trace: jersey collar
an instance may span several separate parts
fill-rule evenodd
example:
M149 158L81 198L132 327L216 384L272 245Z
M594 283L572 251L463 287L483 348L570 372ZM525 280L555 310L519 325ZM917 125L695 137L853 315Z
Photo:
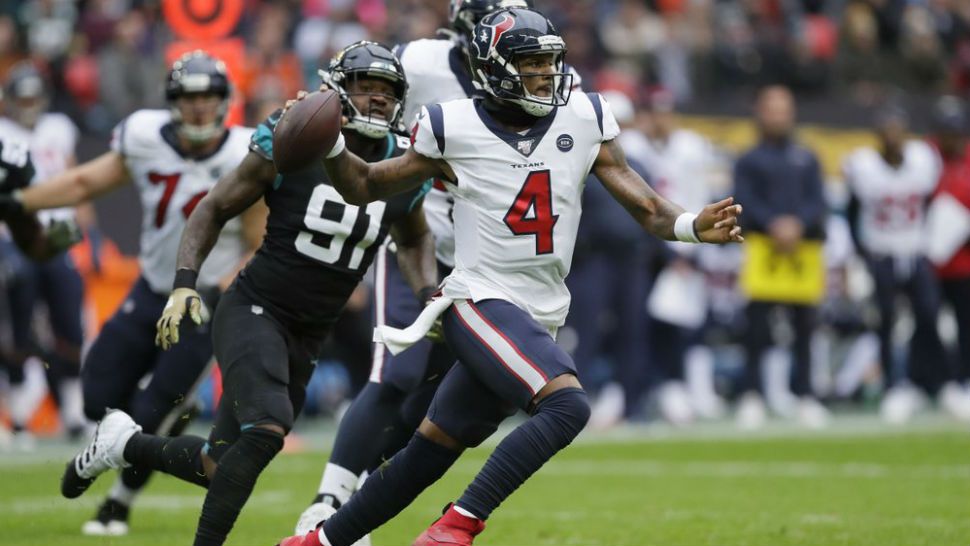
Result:
M170 122L164 125L160 130L163 139L178 155L184 159L195 161L204 161L216 155L224 146L230 135L230 130L227 128L224 132L219 144L211 152L201 155L193 155L181 147L174 124Z
M475 100L474 104L476 112L483 123L492 133L525 157L529 157L535 150L555 119L558 109L556 108L548 115L537 119L536 123L523 135L506 129L488 113L482 100Z

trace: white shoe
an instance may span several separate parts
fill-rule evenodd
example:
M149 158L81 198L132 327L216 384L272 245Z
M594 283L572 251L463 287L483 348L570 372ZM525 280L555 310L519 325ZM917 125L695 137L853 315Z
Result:
M970 392L959 384L951 381L945 384L939 393L938 400L941 407L955 418L961 421L970 421Z
M602 388L593 405L590 421L591 428L600 430L612 427L622 421L625 409L625 396L622 387L616 383L609 383Z
M727 407L722 398L715 394L708 394L706 395L696 395L691 398L691 405L696 416L701 419L714 420L722 418L726 415Z
M36 438L32 433L26 430L18 430L13 433L12 440L13 440L12 445L15 450L26 453L32 452L36 450Z
M925 400L921 393L913 386L909 384L901 384L891 388L886 392L880 405L880 413L883 419L888 423L895 425L900 425L909 421L913 415L922 409L925 405Z
M686 425L692 422L694 418L694 414L691 406L690 399L684 386L681 382L670 381L661 386L658 393L658 404L660 412L665 420L676 426L681 426Z
M756 393L750 392L743 395L739 401L736 413L736 422L738 427L744 430L753 430L758 429L764 426L767 420L767 412L765 404L761 396Z
M798 422L804 427L812 429L821 429L827 427L831 419L831 415L828 409L813 397L805 396L798 401L796 412Z
M91 520L86 522L82 526L82 534L86 536L113 536L111 537L126 536L129 532L129 527L125 522L113 520L105 524L96 520Z
M97 427L93 438L86 448L73 459L74 466L77 476L83 479L92 479L110 469L119 469L131 466L123 457L124 449L127 442L136 432L140 432L142 427L136 424L128 414L120 410L109 410L105 417L101 420Z
M336 509L329 504L319 502L311 505L302 513L295 527L295 535L300 536L304 535L317 528L318 525L336 513ZM371 541L369 535L365 535L351 546L371 546Z

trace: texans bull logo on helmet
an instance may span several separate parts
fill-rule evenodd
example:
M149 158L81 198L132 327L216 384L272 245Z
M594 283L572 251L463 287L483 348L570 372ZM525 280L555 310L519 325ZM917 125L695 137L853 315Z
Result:
M514 18L507 14L503 14L502 19L493 24L481 23L479 26L481 30L475 41L476 53L478 58L484 60L488 58L492 50L498 43L501 38L501 36L513 28L515 24Z

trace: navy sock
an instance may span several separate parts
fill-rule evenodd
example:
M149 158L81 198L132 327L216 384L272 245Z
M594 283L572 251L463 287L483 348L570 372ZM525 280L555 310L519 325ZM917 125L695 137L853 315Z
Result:
M252 427L242 432L238 440L220 458L217 471L211 480L199 520L194 546L221 546L232 528L242 508L251 494L259 475L282 448L285 439L279 433L258 427Z
M359 393L341 421L329 461L357 475L370 468L378 466L385 451L385 446L397 436L396 432L400 425L398 415L405 394L392 386L370 382ZM413 428L407 432L408 439L413 433Z
M408 445L367 479L363 487L324 524L324 531L332 546L349 546L396 515L409 505L421 492L436 481L452 466L461 453L432 442L416 432Z
M204 471L201 451L206 442L203 438L192 436L163 437L136 432L127 443L124 450L124 459L133 465L132 469L137 468L147 474L147 470L157 470L203 487L208 487L209 480Z
M517 428L501 441L484 466L456 504L484 521L509 496L556 453L571 443L583 428L591 415L587 394L583 390L576 388L565 388L550 394L540 402L531 418Z

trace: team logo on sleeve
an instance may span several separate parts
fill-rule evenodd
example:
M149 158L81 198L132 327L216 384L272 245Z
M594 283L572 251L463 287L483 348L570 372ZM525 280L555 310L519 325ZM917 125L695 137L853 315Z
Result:
M556 144L558 148L561 152L569 152L573 148L574 144L574 139L568 134L562 134L557 137Z

